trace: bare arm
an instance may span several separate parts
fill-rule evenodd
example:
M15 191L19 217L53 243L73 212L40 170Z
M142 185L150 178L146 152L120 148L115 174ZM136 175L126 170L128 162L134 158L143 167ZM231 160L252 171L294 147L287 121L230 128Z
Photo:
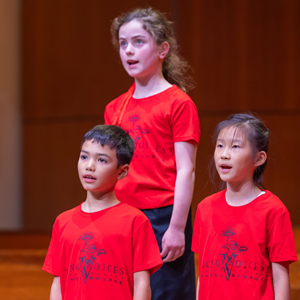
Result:
M200 285L199 278L198 276L196 291L196 300L200 299L199 298L199 289Z
M147 271L141 271L139 272L135 272L133 275L133 300L150 300L151 298L150 279L150 273Z
M60 277L56 276L55 276L53 280L52 286L51 287L50 296L50 300L62 300L61 292L60 281Z
M274 285L274 299L277 300L289 300L290 298L290 292L289 271L289 263L287 262L282 262L278 263L272 263L273 287Z
M161 256L166 258L163 259L164 262L174 261L184 253L185 245L185 237L184 232L188 214L191 204L194 186L195 176L195 166L197 147L191 143L185 142L176 142L174 145L175 151L177 174L175 186L174 203L170 224L162 239L162 249Z

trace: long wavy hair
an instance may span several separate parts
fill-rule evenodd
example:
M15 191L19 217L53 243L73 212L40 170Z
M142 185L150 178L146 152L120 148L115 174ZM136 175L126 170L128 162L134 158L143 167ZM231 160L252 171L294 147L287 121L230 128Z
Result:
M115 48L119 51L119 31L121 26L135 19L141 22L144 28L154 39L157 45L161 45L164 41L169 44L170 48L168 53L164 59L162 67L162 72L165 79L170 83L176 85L185 92L194 87L193 79L187 73L192 70L188 63L179 55L177 42L172 24L166 17L164 14L150 7L148 8L138 8L123 14L114 19L111 26L112 41Z

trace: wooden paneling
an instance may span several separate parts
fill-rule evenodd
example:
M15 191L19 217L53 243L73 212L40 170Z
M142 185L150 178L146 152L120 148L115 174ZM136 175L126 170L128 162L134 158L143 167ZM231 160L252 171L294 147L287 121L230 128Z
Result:
M141 6L151 5L156 8L166 12L171 12L171 1L160 1L156 0L146 1L131 0L127 1L111 1L107 2L95 0L84 1L64 0L27 0L23 2L22 17L22 102L23 124L23 193L24 197L23 210L24 229L33 230L51 230L55 217L60 213L77 205L85 200L85 193L80 184L77 173L77 162L82 136L95 125L103 123L103 116L105 105L129 88L132 80L125 72L119 60L118 54L112 46L110 34L110 25L112 20L122 12Z
M296 0L292 1L274 1L270 0L258 1L215 1L204 0L198 1L181 2L178 28L181 48L185 57L187 57L195 72L197 87L191 94L200 111L205 114L210 113L214 114L219 111L228 112L244 110L274 111L295 110L300 111L300 89L299 85L300 55L300 21L298 17L300 12L300 2Z
M287 207L290 213L293 224L299 224L300 206L298 199L298 182L300 165L300 161L297 154L300 146L300 141L295 137L299 136L298 128L299 124L299 115L292 115L288 116L275 114L262 116L266 125L270 130L270 141L267 168L263 176L265 188L271 191L280 198ZM208 168L208 163L212 156L214 151L211 139L212 134L216 124L224 119L226 114L217 116L201 116L202 134L198 150L197 163L196 181L193 205L193 216L195 213L197 204L206 197L214 192L214 188L209 179Z
M66 0L62 1L56 0L25 0L23 4L22 20L23 36L23 74L22 78L23 88L23 114L25 122L47 121L59 118L70 118L86 116L102 116L105 105L110 101L127 90L132 80L125 72L119 60L118 54L112 46L110 32L111 21L122 12L126 11L140 5L145 6L146 1L119 1L114 0L109 2L96 0L82 1ZM164 11L170 11L170 1L147 1L150 4Z
M78 178L77 167L77 163L79 156L81 141L84 134L96 124L96 119L88 122L78 122L56 123L33 125L28 125L24 127L24 164L24 222L26 230L38 230L36 229L50 230L57 215L66 210L70 209L84 201L86 197L86 193L83 189ZM97 121L99 124L103 123L103 119L100 115Z
M157 1L148 1L148 3L165 12L175 21L181 52L194 69L194 76L197 86L190 94L198 107L202 131L197 160L197 180L193 205L193 214L197 203L213 192L208 176L208 159L213 153L211 135L216 124L232 113L243 111L258 112L271 131L271 140L268 167L265 176L266 187L279 196L290 210L293 223L300 224L297 183L299 164L299 159L296 152L300 146L299 134L296 129L300 121L300 18L300 2L296 0L232 1L195 0L191 1ZM23 58L22 92L23 112L24 226L28 229L50 229L56 216L61 212L76 205L84 200L84 193L78 180L76 167L79 148L82 135L94 125L102 123L104 108L107 103L128 89L132 79L127 76L121 65L117 54L111 45L109 29L111 20L121 12L140 5L145 5L145 1L114 1L106 2L95 0L86 1L26 0L23 4L22 20Z
M187 58L193 68L197 87L190 93L199 110L202 134L198 152L197 171L197 181L193 205L193 214L198 202L211 193L212 187L208 179L207 162L209 156L213 153L210 137L216 124L232 113L250 111L257 113L265 121L271 132L271 140L268 166L264 177L267 188L279 196L289 209L293 224L300 224L300 206L297 197L298 191L297 187L299 175L300 160L297 154L300 144L298 128L300 121L300 21L298 17L300 12L300 2L296 0L286 1L282 0L278 1L267 0L261 1L216 1L203 0L199 1L179 2L178 33L183 56Z

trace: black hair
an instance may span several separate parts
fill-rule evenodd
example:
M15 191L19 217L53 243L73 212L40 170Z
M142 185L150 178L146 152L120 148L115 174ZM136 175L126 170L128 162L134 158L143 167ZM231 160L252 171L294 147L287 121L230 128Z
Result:
M102 146L107 145L112 149L116 149L116 155L118 163L117 167L130 163L132 159L134 151L134 142L128 133L124 131L121 127L114 125L97 125L91 130L85 134L82 141L81 148L85 141L91 140L98 143Z
M225 128L234 127L239 128L245 131L248 137L249 142L252 149L253 158L257 152L261 151L268 152L269 142L269 129L266 128L262 121L250 113L239 113L237 114L233 114L227 119L219 123L216 127L214 131L213 138L213 144L216 145L217 139L221 130ZM256 168L253 175L253 181L257 187L265 189L264 188L262 175L266 168L267 162L267 158L264 163ZM210 177L214 185L216 182L216 173L217 173L213 156L210 165ZM225 184L226 183L222 182L220 188L223 189L225 188Z

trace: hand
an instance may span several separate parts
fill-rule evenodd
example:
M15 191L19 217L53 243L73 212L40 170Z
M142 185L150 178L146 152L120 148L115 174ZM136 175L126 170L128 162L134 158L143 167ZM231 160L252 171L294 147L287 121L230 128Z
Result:
M161 257L163 258L163 262L170 262L175 260L179 257L183 255L185 248L185 236L184 231L173 229L169 227L165 233L162 239L162 248Z

